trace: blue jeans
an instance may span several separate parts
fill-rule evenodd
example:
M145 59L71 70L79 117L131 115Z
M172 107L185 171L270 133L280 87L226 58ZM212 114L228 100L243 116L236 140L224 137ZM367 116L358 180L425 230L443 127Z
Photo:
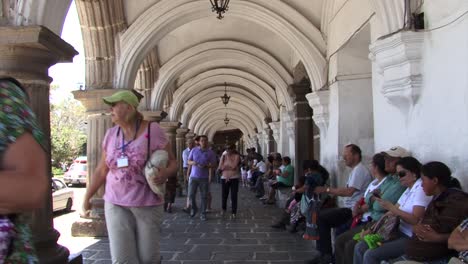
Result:
M201 211L201 214L206 214L207 198L209 187L209 185L208 178L198 178L190 177L189 182L189 192L191 204L191 208L196 212L198 208L196 202L196 195L198 187L200 189L201 199L201 203L200 207Z
M353 263L358 264L380 264L380 262L386 260L386 261L394 259L404 255L405 251L405 246L409 239L407 236L405 236L388 242L384 242L381 246L374 249L369 249L367 243L363 241L361 241L355 246L354 251L354 256Z

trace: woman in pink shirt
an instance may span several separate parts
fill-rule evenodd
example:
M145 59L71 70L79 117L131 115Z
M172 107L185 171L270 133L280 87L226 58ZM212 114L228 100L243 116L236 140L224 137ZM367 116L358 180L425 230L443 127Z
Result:
M169 162L167 168L155 168L160 171L153 181L157 184L165 183L169 177L176 177L176 161L163 131L157 123L153 123L143 120L142 115L136 110L139 102L135 94L128 90L122 90L108 97L103 97L104 102L110 106L111 118L115 126L107 131L102 144L102 156L93 175L83 203L83 210L86 215L91 208L90 200L100 187L105 183L105 213L110 245L112 263L160 263L160 253L159 249L160 229L163 213L164 198L153 193L148 184L144 174L144 168L148 155L148 143L150 153L156 150L166 150L169 155Z
M240 155L236 150L234 144L229 144L226 149L227 151L221 158L218 169L222 171L221 184L222 182L222 215L224 216L226 212L227 206L227 199L231 190L231 200L232 218L235 219L237 212L237 205L239 184L240 172Z

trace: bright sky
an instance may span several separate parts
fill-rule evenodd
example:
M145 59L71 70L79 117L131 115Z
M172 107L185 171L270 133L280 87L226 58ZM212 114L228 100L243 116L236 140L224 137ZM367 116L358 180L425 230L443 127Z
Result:
M51 95L52 102L57 101L61 99L72 95L69 91L78 90L80 84L84 86L85 78L85 63L84 50L82 36L77 12L75 2L73 1L70 7L70 9L65 21L61 37L67 42L74 47L75 50L80 53L74 57L73 63L59 63L49 69L49 76L53 78L52 85L59 85L60 89L55 93Z

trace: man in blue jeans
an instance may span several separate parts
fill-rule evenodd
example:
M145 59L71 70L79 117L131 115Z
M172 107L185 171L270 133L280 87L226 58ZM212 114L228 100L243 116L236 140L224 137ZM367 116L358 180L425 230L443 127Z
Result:
M188 159L188 164L191 165L191 169L189 181L189 189L191 205L191 209L190 216L193 217L195 216L198 210L196 203L196 193L198 188L200 189L201 199L201 203L200 207L201 211L200 218L202 221L206 221L206 213L207 197L209 189L209 184L211 180L213 174L213 170L216 166L216 155L212 150L208 148L208 139L206 135L201 135L199 143L200 143L200 148L194 148L190 153Z

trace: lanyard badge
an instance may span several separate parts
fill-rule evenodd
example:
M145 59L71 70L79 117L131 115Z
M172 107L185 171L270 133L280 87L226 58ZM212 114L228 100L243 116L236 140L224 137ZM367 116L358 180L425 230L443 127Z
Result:
M129 163L128 158L123 152L120 157L117 160L117 167L120 168L124 168L129 166Z

